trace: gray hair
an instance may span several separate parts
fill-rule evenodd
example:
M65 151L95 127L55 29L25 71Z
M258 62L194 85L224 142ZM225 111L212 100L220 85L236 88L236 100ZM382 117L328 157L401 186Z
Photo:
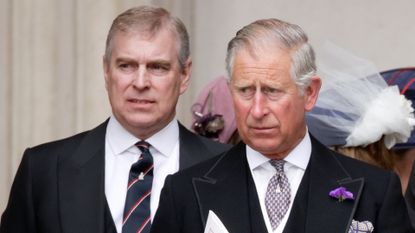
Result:
M297 25L286 22L276 19L263 19L254 22L244 27L236 33L236 35L228 44L226 62L226 66L229 77L232 77L234 57L237 52L242 49L247 49L252 54L256 54L254 50L260 46L280 46L290 52L292 64L291 76L303 92L310 83L311 79L316 73L315 53L312 47L308 42L308 38L305 32Z
M167 28L177 35L177 40L178 58L181 69L184 69L187 60L190 56L190 49L189 36L185 26L179 18L171 16L171 14L166 10L160 7L144 6L134 7L127 10L119 15L114 19L108 34L106 42L106 46L104 58L109 64L111 56L113 43L113 39L116 33L121 32L127 33L132 32L144 33L144 35L152 37L154 35L162 29Z

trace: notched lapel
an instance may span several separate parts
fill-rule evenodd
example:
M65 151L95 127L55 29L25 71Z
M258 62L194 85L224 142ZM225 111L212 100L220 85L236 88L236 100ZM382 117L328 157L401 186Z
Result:
M193 183L194 191L198 202L202 223L205 226L209 210L213 211L223 223L229 232L249 232L250 226L250 216L248 204L248 189L246 181L247 171L247 163L244 149L245 145L240 145L221 156L203 177L193 177Z
M61 163L59 167L58 178L59 205L62 223L63 232L104 232L105 200L104 178L105 164L105 136L106 122L91 131L86 136L70 159Z
M353 205L351 209L348 208L344 217L345 220L348 219L347 224L344 230L344 232L348 232L350 224L351 224L355 212L360 199L364 184L364 178L357 178L359 179L347 180L339 181L339 185L346 188L346 190L351 191L349 192L353 193L354 200L344 200L347 201L351 201Z
M308 169L310 169L310 180L308 204L307 213L306 232L310 233L327 232L347 232L359 201L364 184L364 178L352 178L333 152L322 146L320 143L313 141L313 150ZM329 192L342 186L354 194L354 200L345 200L340 202L335 198L329 196Z
M345 232L347 233L357 207L364 184L364 178L359 178L357 179L343 179L338 181L336 185L333 185L331 189L327 190L326 194L326 198L319 200L320 206L315 205L314 207L312 202L310 204L309 210L314 213L310 216L309 223L312 227L306 228L306 232ZM353 200L348 199L346 200L340 201L337 199L329 196L329 192L340 187L344 187L353 194L354 198Z
M182 170L209 158L206 154L206 152L202 152L207 149L203 147L205 146L199 142L201 141L196 140L196 138L194 134L188 130L182 125L179 122L179 136L180 148L179 146L180 151L179 166L180 170ZM197 153L197 156L195 156L195 153Z
M205 211L204 207L209 206L209 204L201 204L204 203L210 203L209 197L208 195L206 199L206 193L210 193L212 189L215 189L215 186L211 186L216 183L216 180L203 177L201 178L197 177L193 177L192 180L194 190L196 198L198 203L200 215L201 217L201 221L203 224L203 226L206 226L206 222L208 215L209 210L208 207Z

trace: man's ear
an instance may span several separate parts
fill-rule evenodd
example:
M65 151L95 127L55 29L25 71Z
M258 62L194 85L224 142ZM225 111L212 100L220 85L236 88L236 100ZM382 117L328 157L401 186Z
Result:
M305 101L305 110L307 111L311 111L317 101L319 92L322 84L321 79L317 76L313 76L311 79L310 85L306 88L304 93Z
M181 74L181 78L180 83L181 81L180 88L180 94L183 94L187 89L190 83L190 79L192 68L192 61L190 57L189 57L186 62L185 65L182 70Z

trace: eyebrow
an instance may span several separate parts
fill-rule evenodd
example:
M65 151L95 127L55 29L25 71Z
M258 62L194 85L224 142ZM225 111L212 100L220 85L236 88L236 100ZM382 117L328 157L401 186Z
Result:
M151 60L146 63L147 64L156 64L167 65L171 65L172 63L171 61L163 59L154 59L156 60ZM132 58L124 57L119 57L115 59L115 63L126 62L136 62L136 60Z
M172 63L171 61L167 60L159 59L155 59L157 60L153 60L146 63L149 64L156 64L167 65L171 65Z
M119 57L115 59L115 63L126 62L134 62L134 59L129 58L125 57Z

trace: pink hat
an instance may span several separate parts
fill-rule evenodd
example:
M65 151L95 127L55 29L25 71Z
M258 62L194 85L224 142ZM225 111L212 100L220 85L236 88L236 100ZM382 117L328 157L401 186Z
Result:
M196 101L192 106L193 121L192 128L195 133L218 140L223 143L227 143L230 138L236 129L235 115L233 107L231 94L228 86L228 82L226 78L222 76L220 76L209 83L200 93Z

